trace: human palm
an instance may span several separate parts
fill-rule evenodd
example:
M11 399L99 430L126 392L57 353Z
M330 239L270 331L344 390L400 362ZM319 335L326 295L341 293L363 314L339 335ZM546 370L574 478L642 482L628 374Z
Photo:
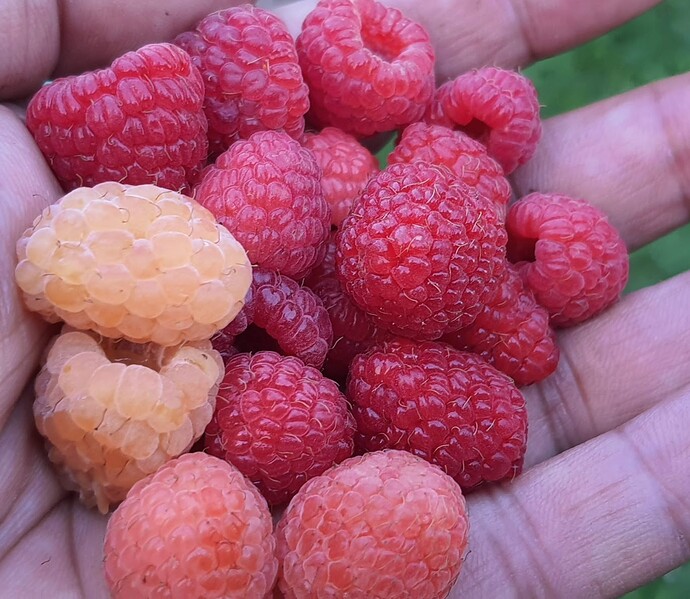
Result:
M603 597L619 595L690 559L690 505L686 483L690 474L690 368L690 272L628 297L599 318L560 335L562 358L558 371L543 383L525 390L531 423L525 474L513 483L478 492L470 496L471 548L455 593L457 597ZM105 518L85 508L59 487L34 429L31 412L31 380L50 330L23 309L14 285L15 241L41 209L60 196L60 190L21 121L21 109L0 106L0 288L2 292L0 358L0 588L6 597L107 597L101 566ZM512 178L518 196L534 190L561 192L590 199L608 213L632 251L687 221L690 213L690 118L685 108L690 100L690 76L686 74L547 121L537 156ZM0 98L21 101L50 76L105 65L116 55L150 41L169 39L208 13L233 3L221 0L122 1L107 11L95 0L48 3L4 0L0 15ZM439 80L486 63L515 67L579 44L656 4L658 0L460 0L397 0L393 3L427 26L437 47ZM304 0L279 9L294 30L312 3Z

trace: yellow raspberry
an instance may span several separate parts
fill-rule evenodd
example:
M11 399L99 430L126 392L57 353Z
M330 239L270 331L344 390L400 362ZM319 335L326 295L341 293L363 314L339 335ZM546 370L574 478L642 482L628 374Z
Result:
M120 502L135 482L154 472L170 459L188 451L196 440L200 438L213 413L218 387L224 371L222 360L209 341L191 342L177 347L164 347L153 344L137 344L124 340L104 339L99 346L96 333L67 330L54 339L36 381L35 419L38 430L47 440L49 458L57 467L67 488L78 491L83 502L106 513L111 505Z
M111 182L72 191L43 212L17 242L18 263L15 275L27 306L51 322L62 320L78 329L89 329L111 338L124 338L137 343L153 342L165 346L209 338L233 319L243 306L251 281L251 265L243 248L227 229L217 223L211 213L195 201L181 194L152 185L130 186Z

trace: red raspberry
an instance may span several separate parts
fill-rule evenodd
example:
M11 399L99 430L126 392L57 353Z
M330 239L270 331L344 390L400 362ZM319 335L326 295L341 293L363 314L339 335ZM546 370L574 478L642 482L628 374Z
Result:
M337 278L329 277L322 280L313 287L313 291L321 300L328 313L334 334L334 342L327 355L324 370L327 375L335 380L345 380L351 361L356 355L365 351L377 340L382 339L385 334L378 330L370 316L357 307L343 290Z
M369 136L379 132L391 131L421 119L434 94L434 51L428 34L422 26L408 19L397 9L387 7L373 0L320 0L314 10L306 17L297 40L297 50L304 77L310 89L311 109L310 116L321 126L331 125L358 136Z
M60 183L67 190L108 181L135 184L153 183L170 190L185 190L195 182L206 159L208 148L206 118L202 109L204 94L203 81L186 52L170 44L153 44L117 58L109 68L57 80L39 90L28 105L26 123Z
M135 485L125 500L109 519L105 536L104 557L105 575L114 599L146 599L154 597L223 598L270 597L278 569L271 517L266 503L254 486L247 481L236 468L214 457L201 453L191 453L169 462L153 475Z
M247 138L255 132L265 130L282 130L295 139L300 139L304 131L304 116L309 107L308 91L299 66L294 40L284 24L279 18L268 11L247 4L212 13L202 20L193 31L185 32L176 38L175 43L187 51L202 74L206 90L204 108L209 124L209 139L212 153L220 153L240 138Z
M282 353L300 358L308 365L318 368L322 367L329 349L333 341L333 330L328 314L321 301L311 289L301 286L293 280L272 271L255 269L253 275L252 291L253 295L253 324L262 329L277 343ZM260 338L250 345L254 350L266 348L266 343ZM241 339L239 344L246 343L247 339ZM250 328L249 334L256 335Z
M521 472L527 437L527 415L524 398L511 379L474 354L459 351L443 343L394 340L373 348L353 360L348 380L347 391L357 423L356 445L368 452L385 448L404 449L440 466L465 489L471 489L485 482L512 479Z
M327 278L336 276L336 266L335 262L336 252L336 231L332 230L328 239L324 256L322 260L312 269L304 280L304 284L312 288L321 280Z
M375 317L377 325L396 334L423 339L435 339L471 323L498 288L505 266L506 232L495 211L488 201L457 180L447 168L418 162L392 165L373 178L353 208L337 237L337 256L338 276L345 290L361 309Z
M486 146L489 155L499 163L508 175L534 155L542 130L539 113L540 109L536 91L531 81L519 73L492 67L484 67L464 74L438 88L427 116L429 122L460 129Z
M380 169L376 158L352 136L336 128L328 127L317 133L306 133L302 144L313 152L317 162L323 171L322 184L324 195L331 208L331 224L338 228L349 212L353 202L360 194L371 176Z
M489 301L475 321L466 327L441 339L459 349L469 350L480 355L497 369L511 376L517 385L528 385L542 380L555 371L560 356L555 334L549 325L549 315L545 308L538 304L515 268L509 265L497 295Z
M211 340L215 350L219 352L225 364L226 362L239 351L234 345L236 337L245 332L249 326L253 323L254 315L253 284L244 299L245 303L242 309L233 320L232 322L213 336Z
M347 401L335 383L297 358L281 356L273 352L259 352L255 354L239 354L228 362L217 400L215 413L206 430L205 445L207 451L232 463L259 488L270 504L279 504L289 500L306 481L352 455L353 447L354 421L349 411Z
M388 157L389 164L408 163L418 160L435 164L441 164L447 167L464 183L476 189L483 195L493 201L503 215L511 196L511 188L500 165L488 156L485 146L460 131L454 131L446 127L415 122L404 130L395 148Z
M585 201L556 194L532 193L511 206L506 223L509 235L509 258L514 262L527 261L518 265L524 278L540 304L549 311L552 325L559 327L571 326L587 320L605 309L618 300L627 282L629 273L629 257L625 244L602 211Z
M283 132L267 131L253 134L249 139L237 142L218 158L214 166L208 168L195 192L195 199L211 211L220 223L226 226L243 246L253 264L296 278L302 277L322 259L330 228L330 209L324 198L320 180L321 172L312 153Z
M331 597L442 599L447 597L460 572L468 542L468 518L464 499L458 486L439 469L406 452L384 451L351 458L305 484L290 504L277 528L277 552L280 563L279 588L287 599L312 599Z

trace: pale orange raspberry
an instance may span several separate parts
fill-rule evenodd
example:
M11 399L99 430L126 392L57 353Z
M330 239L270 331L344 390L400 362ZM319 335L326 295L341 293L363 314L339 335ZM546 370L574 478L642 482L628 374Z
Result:
M271 517L266 502L255 487L233 466L219 459L203 453L191 453L169 462L152 476L137 483L109 520L104 545L105 574L114 599L148 599L154 597L178 597L188 599L258 599L269 597L276 578L277 564Z
M437 467L407 452L388 449L348 459L307 482L292 500L277 528L277 552L280 562L279 587L286 599L318 599L329 597L441 599L447 597L459 574L467 546L468 524L465 502L459 486Z
M241 309L251 282L251 266L243 248L222 225L217 224L212 214L196 202L182 194L151 185L131 186L115 183L103 183L91 188L77 188L43 211L17 243L18 264L15 275L27 306L51 322L62 320L78 329L91 329L107 337L124 338L139 343L152 342L164 345L175 345L184 341L207 339L230 322Z
M135 344L125 340L103 339L100 345L94 333L67 330L54 339L36 381L35 419L38 430L47 440L49 458L56 465L66 488L78 491L85 504L97 507L103 513L123 499L134 483L152 473L169 460L189 450L195 441L200 438L213 413L218 387L224 371L221 357L212 347L210 341L191 342L177 347L164 347L153 344Z

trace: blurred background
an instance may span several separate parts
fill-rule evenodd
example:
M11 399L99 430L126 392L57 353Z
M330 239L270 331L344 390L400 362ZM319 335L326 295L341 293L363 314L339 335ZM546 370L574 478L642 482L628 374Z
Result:
M552 116L628 90L662 78L690 71L690 4L685 0L666 0L654 9L611 33L573 51L542 62L525 71L538 89L544 117ZM628 292L651 285L690 269L690 224L632 254ZM646 586L625 596L625 599L690 599L690 563Z

